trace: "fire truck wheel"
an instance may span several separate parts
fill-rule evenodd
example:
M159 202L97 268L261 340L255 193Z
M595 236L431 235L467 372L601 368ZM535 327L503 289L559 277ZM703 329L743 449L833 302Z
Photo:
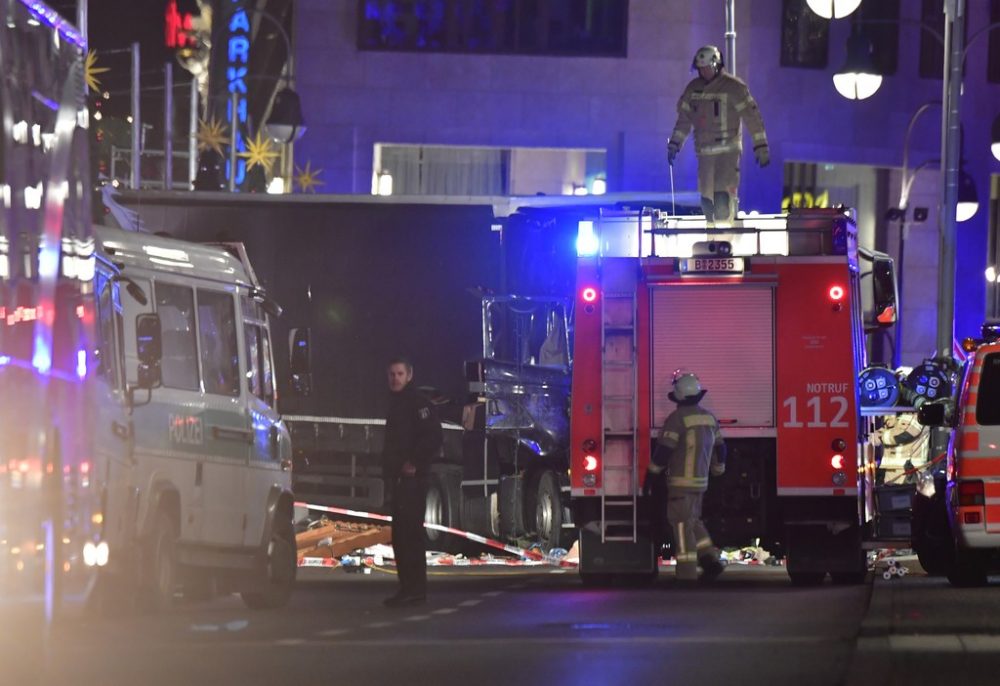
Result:
M252 591L242 591L240 595L246 606L254 610L279 608L287 604L295 584L297 564L294 530L290 517L276 516L270 542L268 546L268 559L266 567L266 579Z
M610 574L598 573L582 573L581 571L580 576L581 580L584 586L588 588L602 588L611 587L613 580L613 576Z
M987 551L975 550L956 550L954 565L948 573L947 577L952 585L958 587L976 587L986 585L990 559Z
M176 548L177 532L173 521L165 511L159 511L155 519L152 533L145 543L143 554L142 574L140 580L141 585L142 605L152 611L161 611L166 609L172 604L177 578L177 553Z
M565 546L563 527L563 509L557 476L549 470L541 473L537 481L534 500L535 506L534 518L535 528L542 549L546 552Z
M793 572L789 571L788 573L793 586L803 587L804 586L814 586L822 584L825 577L825 572Z

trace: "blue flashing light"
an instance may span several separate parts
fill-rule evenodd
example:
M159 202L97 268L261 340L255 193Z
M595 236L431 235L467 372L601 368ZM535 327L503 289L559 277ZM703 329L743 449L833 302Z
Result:
M21 4L29 10L35 18L58 31L63 39L85 50L87 42L76 28L55 10L44 3L37 0L21 0Z
M599 240L594 231L594 225L593 221L587 220L581 220L578 224L578 233L576 245L578 256L593 256L598 253L600 245Z
M83 379L87 376L87 355L86 350L80 348L77 352L77 360L76 371L78 378Z
M51 369L52 363L52 356L49 344L40 336L36 335L33 355L32 360L32 364L39 373L48 374Z
M0 366L5 366L11 363L11 357L6 355L2 355L1 357L0 355Z

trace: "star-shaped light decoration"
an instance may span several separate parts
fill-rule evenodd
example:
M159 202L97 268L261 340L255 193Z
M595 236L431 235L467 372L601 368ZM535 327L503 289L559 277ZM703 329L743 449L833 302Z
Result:
M266 172L271 173L275 161L280 155L279 151L273 149L270 138L263 138L259 130L254 138L247 141L247 151L238 153L238 156L247 159L247 169L250 170L256 165L260 165L264 168Z
M214 150L221 156L223 153L223 145L227 143L228 139L225 126L213 117L208 121L200 120L198 131L196 135L198 149L201 151Z
M96 75L110 71L108 67L97 67L97 54L95 50L89 50L86 57L84 65L84 74L86 84L89 90L96 91L100 90L100 81Z
M299 187L301 191L315 193L317 186L325 185L323 181L319 180L319 175L324 171L320 168L313 170L309 161L304 168L296 167L294 181Z

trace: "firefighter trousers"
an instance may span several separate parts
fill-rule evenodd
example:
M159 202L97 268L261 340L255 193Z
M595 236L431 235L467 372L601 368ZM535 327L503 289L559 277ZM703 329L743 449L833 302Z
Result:
M741 150L737 149L732 151L698 155L698 188L707 221L729 221L733 219L738 208L738 192L740 180L740 164Z
M676 563L676 579L681 580L696 580L698 576L698 561L704 557L717 562L720 553L714 545L709 533L701 519L703 492L679 492L675 489L671 489L667 501L667 518L673 532Z

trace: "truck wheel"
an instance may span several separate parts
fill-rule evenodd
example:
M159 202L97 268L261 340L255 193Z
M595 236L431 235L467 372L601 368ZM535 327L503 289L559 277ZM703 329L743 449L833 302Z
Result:
M534 498L535 508L534 518L535 528L541 547L545 552L564 547L565 541L563 530L563 510L560 489L556 475L550 471L545 471L539 476Z
M931 576L947 576L954 563L955 545L950 529L947 512L943 497L938 492L931 499L918 493L913 496L911 512L911 544L924 571Z
M431 524L453 528L461 526L459 519L458 495L455 489L449 488L449 483L446 476L436 474L431 476L426 499L424 521ZM429 550L436 550L453 554L461 551L460 543L450 534L425 527L426 544Z
M792 585L800 587L809 586L816 586L822 584L825 577L825 572L788 572Z
M266 565L266 578L252 591L242 591L240 595L246 606L254 610L279 608L287 604L295 584L297 565L294 531L291 519L277 514L268 548L268 557Z
M163 611L172 605L177 579L177 553L176 549L177 535L175 525L167 513L161 510L156 517L151 535L145 543L143 551L143 562L141 580L141 602L145 608L155 612Z
M989 563L989 558L987 551L975 550L956 550L954 564L947 574L947 578L953 586L962 587L976 587L986 585Z

